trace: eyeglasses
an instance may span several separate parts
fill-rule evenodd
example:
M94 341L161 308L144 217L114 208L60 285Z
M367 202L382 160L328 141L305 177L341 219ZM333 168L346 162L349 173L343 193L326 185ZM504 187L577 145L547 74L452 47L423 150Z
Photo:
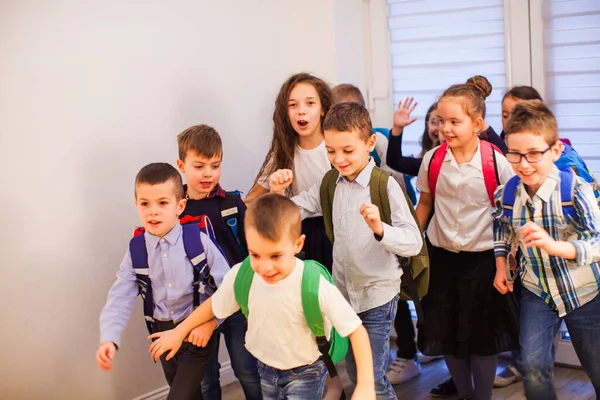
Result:
M523 157L525 158L528 163L536 163L541 161L545 153L551 149L553 145L550 145L546 150L542 151L531 151L526 153L510 152L506 152L505 156L508 162L515 164L520 163Z

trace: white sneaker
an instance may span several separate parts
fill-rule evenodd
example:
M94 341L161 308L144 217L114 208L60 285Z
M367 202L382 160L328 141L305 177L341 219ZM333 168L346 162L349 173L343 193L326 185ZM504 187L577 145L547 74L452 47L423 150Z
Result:
M442 356L428 356L423 354L419 352L417 355L419 360L420 365L421 364L425 364L431 362L435 360L441 359L444 357Z
M500 388L508 386L512 384L521 380L520 374L516 368L511 365L507 365L503 371L496 375L494 382L494 387Z
M401 384L408 381L413 378L421 374L421 369L418 363L411 359L396 358L390 366L386 376L392 385L396 385Z

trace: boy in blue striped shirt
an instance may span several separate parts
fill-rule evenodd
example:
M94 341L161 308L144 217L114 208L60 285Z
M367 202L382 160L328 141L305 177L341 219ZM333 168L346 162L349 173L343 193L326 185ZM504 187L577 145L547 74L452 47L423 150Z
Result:
M512 272L506 265L508 256L520 247L521 253L518 271L523 287L521 298L521 330L520 335L521 355L518 361L518 368L523 377L526 398L549 400L557 398L553 383L554 346L553 341L563 319L568 327L572 343L584 369L592 381L596 394L600 394L600 299L598 293L600 286L600 211L590 185L574 175L572 171L559 171L554 163L560 156L561 150L555 117L545 105L538 101L522 101L517 105L505 130L509 150L506 157L517 174L515 190L509 189L510 181L495 192L494 224L495 254L500 261L493 286L502 293L513 290ZM564 185L572 180L572 185Z

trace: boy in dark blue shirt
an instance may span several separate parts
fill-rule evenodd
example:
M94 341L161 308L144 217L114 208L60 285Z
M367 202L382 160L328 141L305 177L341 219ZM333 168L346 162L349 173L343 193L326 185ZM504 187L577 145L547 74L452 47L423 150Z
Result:
M181 218L207 215L212 222L216 238L226 257L230 267L243 261L247 254L243 226L246 207L239 194L232 192L225 192L219 184L223 151L221 138L214 128L207 125L196 125L185 130L177 136L179 156L177 163L180 170L187 178L186 192L187 204ZM240 382L246 398L250 400L262 399L261 389L256 360L245 348L245 318L240 311L225 319L218 330L223 333L234 373ZM221 400L221 395L218 356L218 340L217 351L213 352L202 383L202 389L205 400Z

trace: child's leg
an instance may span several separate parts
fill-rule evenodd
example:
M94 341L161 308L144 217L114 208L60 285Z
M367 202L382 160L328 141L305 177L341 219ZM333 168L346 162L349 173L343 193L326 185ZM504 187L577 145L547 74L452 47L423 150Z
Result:
M220 340L222 328L221 326L214 331L213 336L216 336L214 350L211 354L207 364L203 380L202 381L202 393L204 398L208 400L221 400L222 396L220 382L220 368L221 366L218 360L219 356Z
M565 316L565 320L571 339L574 348L581 362L583 368L592 382L597 396L600 396L600 295L598 295L592 301L573 311Z
M398 297L396 296L389 302L383 305L367 311L358 314L362 321L363 325L367 331L369 337L373 358L375 387L378 400L397 399L396 393L385 374L389 363L389 341L392 327L397 309ZM350 347L346 360L347 371L351 381L356 385L356 367L354 358Z
M321 399L323 391L325 377L327 369L323 361L318 360L312 364L288 370L278 370L262 363L258 361L258 371L261 378L261 385L264 400L278 400L282 399L291 400L308 400Z
M459 397L472 400L474 392L473 388L471 364L470 359L467 358L463 359L448 355L444 356L446 364L458 391Z
M415 331L409 307L408 302L404 300L398 300L398 307L394 323L397 335L396 343L398 347L397 357L410 360L415 359L417 351L415 341Z
M246 400L258 400L262 399L261 384L257 368L257 361L248 351L245 347L245 342L246 324L245 319L241 310L227 318L222 327L226 344L231 361L232 368L243 389Z
M184 342L174 358L177 364L174 377L170 385L171 387L168 395L167 400L192 399L203 399L201 385L210 356L214 349L218 336L214 332L206 347L199 347L187 342ZM165 363L171 363L171 360Z
M492 393L494 381L496 373L497 357L495 356L480 356L474 355L470 357L471 370L472 372L474 389L473 396L469 399L476 400L488 400L492 398Z
M540 298L523 287L521 295L521 320L520 335L521 355L517 362L519 371L522 375L526 398L532 400L553 400L557 398L553 383L554 343L554 338L560 326L560 320L557 313Z

